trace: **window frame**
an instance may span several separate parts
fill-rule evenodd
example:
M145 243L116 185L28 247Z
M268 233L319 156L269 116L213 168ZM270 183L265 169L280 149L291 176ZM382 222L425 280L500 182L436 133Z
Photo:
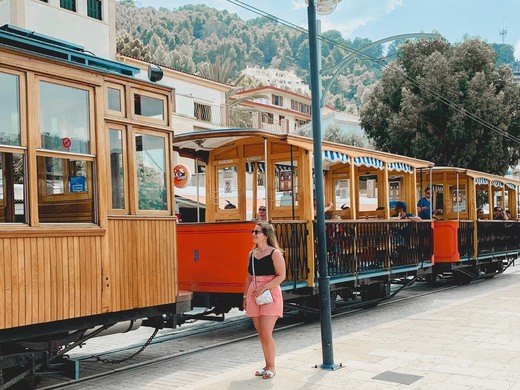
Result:
M128 132L128 136L131 141L132 158L130 170L133 178L132 183L130 185L130 190L133 197L131 207L130 205L131 214L143 216L144 215L153 215L151 216L163 215L168 216L173 215L171 197L172 199L172 175L171 170L173 166L172 161L172 154L171 147L169 147L173 142L171 133L157 130L153 130L140 127L134 127L132 131ZM146 135L160 137L164 139L165 150L165 167L166 209L162 210L143 210L139 208L139 191L137 169L137 163L136 140L137 135Z
M103 20L103 4L101 0L87 0L87 16L94 19L101 21Z
M126 98L126 91L125 86L118 84L106 82L104 87L105 107L105 111L107 115L109 115L121 118L126 118L126 109L127 105ZM121 99L121 111L115 111L110 109L108 105L109 100L108 93L109 88L119 90Z
M170 114L167 105L167 97L164 95L154 93L147 90L143 89L132 88L130 92L131 119L136 120L148 122L157 124L168 125L169 116ZM163 119L158 119L141 115L135 114L135 95L140 95L155 99L162 101L163 105Z
M132 201L130 195L129 181L130 177L130 166L128 150L129 131L126 126L109 123L106 124L107 139L108 165L108 177L109 187L112 188L112 174L110 160L110 130L121 131L122 139L121 146L122 144L123 166L123 187L125 203L125 207L120 209L113 208L112 195L112 191L109 191L108 204L109 213L115 215L129 215L131 208L130 206Z
M66 81L44 76L35 76L35 93L37 102L35 111L37 115L37 130L38 134L36 137L36 147L37 154L40 152L47 152L47 151L59 154L62 153L70 155L87 156L96 157L96 134L95 129L96 125L95 118L95 107L94 103L95 95L95 91L92 87L85 85L71 83ZM88 92L88 108L89 130L89 153L76 153L56 151L43 148L41 144L41 129L40 125L42 116L40 102L40 82L45 82L76 89L84 90Z
M77 5L76 0L60 0L60 8L73 12L77 12Z

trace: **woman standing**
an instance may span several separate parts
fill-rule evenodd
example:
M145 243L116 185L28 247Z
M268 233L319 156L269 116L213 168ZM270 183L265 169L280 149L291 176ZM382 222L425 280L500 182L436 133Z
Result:
M258 222L251 234L255 245L249 256L249 264L245 287L244 306L247 316L252 318L255 328L258 332L265 360L265 367L256 371L255 376L261 376L265 379L271 379L276 375L275 362L276 346L272 334L277 319L283 317L283 302L280 285L285 278L285 261L277 241L273 226L266 222ZM257 304L255 298L267 290L270 290L273 297L273 302L261 306ZM254 262L254 273L255 277L253 277L253 260Z

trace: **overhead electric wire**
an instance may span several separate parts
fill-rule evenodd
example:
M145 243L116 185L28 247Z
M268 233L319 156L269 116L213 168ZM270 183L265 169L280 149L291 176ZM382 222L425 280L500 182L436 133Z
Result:
M392 64L388 64L379 58L375 58L365 53L358 49L354 49L334 40L319 34L318 38L322 41L344 49L344 50L364 59L377 63L383 68L393 70L400 73L410 84L416 87L421 91L429 94L439 101L470 119L509 140L520 144L520 138L512 135L492 124L480 118L439 93L421 84L409 76L400 68ZM242 8L304 34L308 34L308 30L281 18L238 0L225 0L228 2Z

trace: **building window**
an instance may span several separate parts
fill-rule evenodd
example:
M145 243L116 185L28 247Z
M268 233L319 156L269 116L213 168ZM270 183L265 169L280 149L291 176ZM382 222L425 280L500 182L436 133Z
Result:
M90 17L100 20L102 20L102 14L101 7L102 5L101 0L88 0L87 5L87 15Z
M60 0L60 7L68 10L76 12L76 0Z
M309 115L311 115L311 109L310 105L302 103L300 103L299 106L299 111L302 113Z
M262 121L263 123L272 124L274 123L274 114L270 113L266 113L262 114Z
M199 103L194 103L194 115L197 119L202 121L211 122L211 107L208 105L203 104Z
M273 105L279 106L283 107L283 97L278 95L274 95L273 93L272 98Z

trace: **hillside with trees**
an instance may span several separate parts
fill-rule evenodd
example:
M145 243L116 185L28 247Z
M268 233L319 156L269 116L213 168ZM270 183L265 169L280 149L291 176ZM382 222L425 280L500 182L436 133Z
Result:
M496 53L491 46L478 39L471 39L462 43L452 45L443 40L410 41L399 47L396 62L384 71L381 79L361 111L361 125L378 149L429 160L441 166L457 166L502 175L506 173L508 167L517 165L520 157L520 85L514 82L511 67L503 65L496 67Z

